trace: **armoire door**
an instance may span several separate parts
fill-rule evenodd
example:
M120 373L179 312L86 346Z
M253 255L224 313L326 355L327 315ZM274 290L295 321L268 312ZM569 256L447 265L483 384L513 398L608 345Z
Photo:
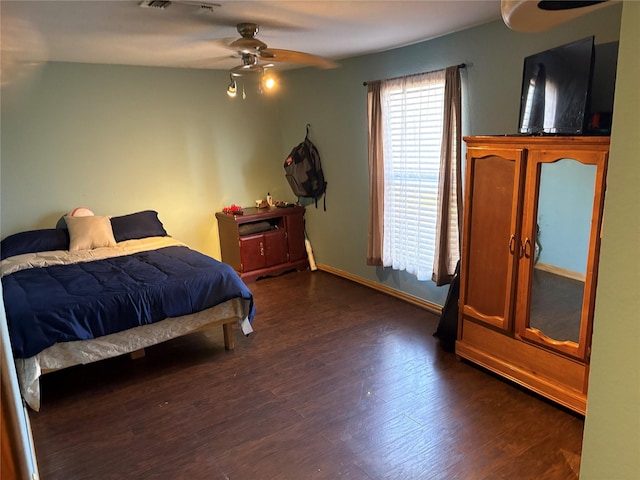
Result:
M569 145L532 150L527 161L526 183L522 230L523 254L520 258L516 314L516 333L523 340L588 363L595 299L605 179L609 145L583 146Z
M462 316L505 331L512 331L517 275L517 264L521 251L520 229L521 205L524 186L525 150L520 148L485 148L469 145L467 151L467 163L463 236L466 245L462 247L460 305Z

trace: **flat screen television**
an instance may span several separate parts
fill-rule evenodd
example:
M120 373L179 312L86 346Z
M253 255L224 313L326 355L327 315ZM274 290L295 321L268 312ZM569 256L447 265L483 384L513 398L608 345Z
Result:
M588 119L589 98L593 72L594 56L594 37L592 36L577 41L528 56L524 59L519 126L519 133L534 135L548 134L559 135L582 135L586 130Z

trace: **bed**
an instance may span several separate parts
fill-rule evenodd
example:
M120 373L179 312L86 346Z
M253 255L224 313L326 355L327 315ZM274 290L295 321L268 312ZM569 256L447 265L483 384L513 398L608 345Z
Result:
M7 323L22 396L31 408L38 411L41 403L39 381L42 374L80 364L84 364L128 353L138 355L147 347L205 328L222 327L226 349L233 350L233 331L236 324L245 335L251 333L255 309L251 292L231 267L192 249L167 234L155 211L150 210L117 217L64 217L65 228L46 229L23 232L5 238L0 245L0 269Z

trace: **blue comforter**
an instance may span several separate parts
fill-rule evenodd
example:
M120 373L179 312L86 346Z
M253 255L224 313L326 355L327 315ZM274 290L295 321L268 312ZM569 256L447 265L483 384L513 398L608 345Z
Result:
M68 265L59 265L18 271L2 278L5 306L11 340L16 358L27 358L58 342L90 339L174 317L195 313L237 297L249 300L251 304L249 320L253 320L255 309L251 292L230 266L183 246L172 246L129 255Z

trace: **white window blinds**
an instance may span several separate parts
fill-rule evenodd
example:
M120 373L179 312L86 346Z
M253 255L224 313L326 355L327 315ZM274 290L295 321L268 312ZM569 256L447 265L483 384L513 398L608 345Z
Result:
M430 280L432 276L436 236L438 190L444 107L445 70L382 82L381 89L383 118L384 169L384 216L383 265L406 271L416 276L418 280Z

